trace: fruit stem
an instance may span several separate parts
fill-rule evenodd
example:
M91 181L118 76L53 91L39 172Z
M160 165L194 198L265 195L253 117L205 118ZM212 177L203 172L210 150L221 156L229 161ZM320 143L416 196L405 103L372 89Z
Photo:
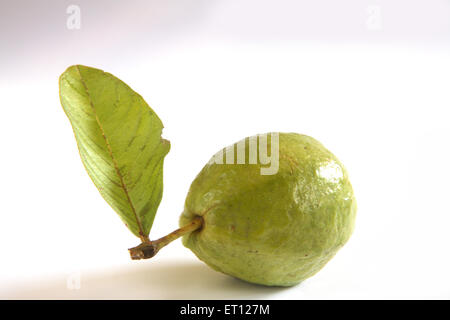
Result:
M202 227L203 223L203 217L199 216L194 218L190 223L178 229L159 239L152 241L144 241L139 245L133 248L129 248L130 255L133 260L147 259L151 258L157 254L159 250L171 242L177 239L182 236L194 231Z

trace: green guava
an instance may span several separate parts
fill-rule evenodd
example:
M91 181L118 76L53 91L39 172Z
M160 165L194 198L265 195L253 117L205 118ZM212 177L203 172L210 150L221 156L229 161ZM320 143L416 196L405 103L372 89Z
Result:
M270 166L259 163L250 163L249 141L255 137L245 138L245 161L237 161L237 151L234 156L234 163L221 164L216 161L208 162L192 183L185 202L185 208L179 220L182 227L200 215L203 219L202 227L184 236L183 243L189 249L201 260L214 269L237 278L253 283L271 286L290 286L295 285L317 273L336 253L348 240L354 228L356 212L356 202L347 172L339 160L318 141L308 136L294 133L278 133L278 171L273 174L262 174L261 169ZM275 140L273 138L267 142L268 154Z

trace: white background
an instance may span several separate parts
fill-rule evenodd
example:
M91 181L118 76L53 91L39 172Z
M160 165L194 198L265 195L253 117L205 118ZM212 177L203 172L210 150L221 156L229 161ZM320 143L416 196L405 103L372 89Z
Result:
M2 170L0 176L0 298L46 298L221 299L236 298L259 299L373 298L377 299L450 298L450 227L449 191L450 171L449 129L450 83L450 2L442 0L414 1L333 1L329 0L303 1L190 1L2 1L0 5L0 165ZM178 241L163 250L152 260L131 262L127 249L139 243L99 194L83 168L70 125L59 103L57 78L71 64L83 64L103 69L119 77L144 97L165 124L164 135L173 144L164 166L164 194L151 234L152 239L162 236L176 228L190 183L212 154L221 148L246 136L271 131L297 132L312 135L338 156L347 167L355 190L359 208L355 232L350 241L321 272L296 287L281 289L251 285L211 270ZM81 10L81 29L67 29L67 6L77 4Z

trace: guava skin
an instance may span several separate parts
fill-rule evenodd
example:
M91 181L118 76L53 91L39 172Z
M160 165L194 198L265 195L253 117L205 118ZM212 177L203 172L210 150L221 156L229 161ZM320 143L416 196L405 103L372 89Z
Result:
M308 136L294 133L279 133L279 171L273 175L261 175L260 168L268 165L251 164L220 164L208 162L194 180L187 195L184 211L180 218L180 226L185 225L197 216L202 216L204 220L202 228L183 237L183 244L188 248L201 260L214 269L248 282L270 286L290 286L295 285L317 273L336 253L348 240L354 228L356 213L356 202L347 172L339 160L318 141Z

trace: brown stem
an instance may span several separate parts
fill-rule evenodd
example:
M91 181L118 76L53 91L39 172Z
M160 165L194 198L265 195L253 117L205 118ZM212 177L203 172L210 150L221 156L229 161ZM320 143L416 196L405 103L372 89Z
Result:
M156 255L159 250L171 242L175 240L184 235L194 231L202 227L203 221L203 217L197 216L199 217L194 218L190 223L178 229L159 239L152 241L144 241L136 247L129 249L130 255L133 260L147 259L151 258Z

